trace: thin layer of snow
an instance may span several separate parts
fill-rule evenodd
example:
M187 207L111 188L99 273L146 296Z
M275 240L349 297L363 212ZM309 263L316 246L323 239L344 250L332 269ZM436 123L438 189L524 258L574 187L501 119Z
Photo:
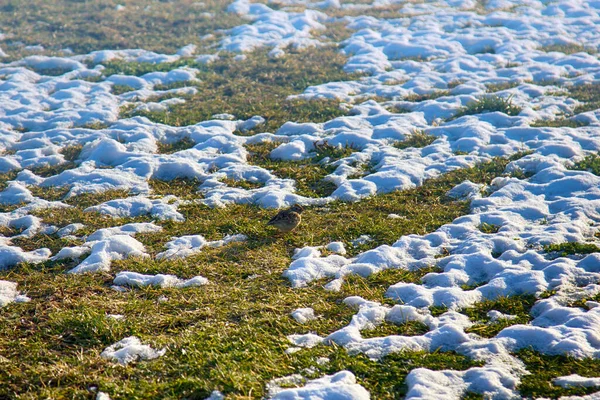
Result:
M356 383L355 375L348 371L341 371L332 375L327 375L321 378L307 381L303 387L286 389L276 388L269 389L269 398L280 400L298 400L302 399L311 400L366 400L371 399L367 389Z
M18 284L10 281L0 280L0 308L5 306L10 303L15 302L20 303L29 302L30 300L27 296L20 294L17 288Z
M74 259L79 259L86 255L89 255L79 264L68 272L70 273L80 273L104 271L109 271L113 260L119 260L131 257L149 257L143 244L135 239L133 236L139 233L152 233L161 231L162 227L156 225L151 223L131 223L117 227L100 229L88 236L85 243L81 246L67 247L62 248L56 255L52 257L52 260Z
M306 308L301 308L294 310L291 314L292 317L299 323L303 324L308 322L317 318L314 312L314 309L308 307Z
M566 354L579 358L600 356L600 307L590 301L587 309L566 306L568 299L585 299L600 293L600 254L551 258L542 251L544 245L566 242L598 242L594 235L600 226L600 178L586 171L571 171L565 167L600 150L599 110L581 113L572 119L590 124L582 127L531 127L533 121L571 115L581 103L558 88L600 81L600 60L587 53L544 52L544 45L579 44L599 48L600 4L596 1L572 0L498 0L487 2L483 11L472 1L342 3L338 1L282 0L278 3L301 8L275 10L259 2L236 0L228 10L248 18L248 23L225 32L218 45L222 50L242 52L264 47L272 58L282 57L288 45L298 48L322 45L327 39L320 37L326 21L344 23L353 33L340 46L349 58L344 70L370 74L354 80L312 86L296 97L308 99L333 98L355 104L345 116L321 123L286 122L277 132L240 136L235 131L255 131L264 121L260 115L243 121L222 113L192 126L170 127L139 117L119 120L119 108L128 104L141 110L165 110L196 91L191 87L155 91L156 86L184 82L199 84L196 69L180 68L138 76L112 75L101 81L103 66L87 66L116 59L163 64L194 55L195 47L187 46L171 56L140 50L104 50L72 57L31 56L0 66L0 173L22 170L0 194L2 205L22 207L0 215L0 226L21 232L14 237L31 238L40 233L69 236L81 227L70 225L58 230L30 213L36 209L67 206L34 198L30 186L70 188L66 198L115 189L130 190L134 196L89 207L112 216L142 216L183 221L177 208L185 202L167 198L151 198L150 179L199 179L199 203L219 208L231 203L253 204L266 208L282 208L293 204L324 205L334 200L357 201L369 196L416 187L445 173L523 151L532 153L509 164L506 171L522 178L500 176L486 187L466 181L447 192L453 198L471 200L471 212L426 235L408 235L347 259L339 243L308 246L298 250L285 274L295 288L329 277L325 290L340 290L347 274L367 276L389 269L415 270L436 265L441 271L426 274L419 283L399 282L390 286L385 295L400 304L391 307L353 296L344 301L357 311L350 323L325 337L302 333L288 337L296 350L330 342L376 359L392 352L450 350L484 362L484 366L461 371L415 369L407 376L408 398L459 398L467 391L498 399L515 397L519 378L527 371L510 353L528 347L545 354ZM316 143L353 147L354 153L330 164L335 170L325 178L337 187L331 196L314 199L298 195L294 180L280 179L266 169L248 164L246 144L278 142L270 157L283 160L302 160L314 156ZM108 271L112 260L145 255L144 246L132 236L139 232L157 232L161 227L147 224L104 229L89 236L83 246L63 248L53 259L89 257L71 271ZM526 294L538 295L548 290L557 293L535 303L530 324L509 326L487 340L463 332L473 322L455 311L487 299ZM487 93L487 84L514 83L514 87L496 93L523 108L517 116L488 112L447 121L454 113ZM11 245L11 237L0 238L0 268L9 268L21 262L44 262L51 256L48 248L27 252ZM173 238L158 259L191 256L207 245L223 245L227 240L208 242L200 234ZM363 338L361 332L385 323L399 323L418 320L430 329L425 335ZM49 177L38 176L29 170L66 163L62 150L72 145L83 145L75 167ZM397 6L398 19L361 15L328 20L327 12L360 11L390 5ZM419 129L436 138L429 146L398 150L393 144L408 139ZM189 139L193 147L170 154L158 154L159 144L170 144ZM260 188L248 190L225 185L223 177L263 184ZM410 96L436 94L439 89L447 91L443 96L422 101L408 101ZM428 311L429 306L446 306L450 311L435 318ZM113 85L127 85L135 90L117 96L112 93ZM355 247L369 244L371 238L364 235L349 243ZM513 318L494 310L488 315L491 321ZM482 223L499 227L498 233L481 233ZM211 63L218 54L198 55L198 62ZM374 96L391 99L383 104L363 100ZM157 95L175 96L167 101L148 101ZM44 75L45 69L64 70L57 76ZM87 129L86 124L105 124L105 129ZM144 276L139 282L157 282L156 276ZM322 247L337 254L322 257ZM310 389L289 396L313 395ZM234 62L244 62L245 56L239 53ZM573 377L558 382L576 382ZM395 107L407 112L390 112Z
M20 247L0 245L0 270L9 268L21 263L26 263L37 264L48 260L51 254L50 250L46 248L43 248L28 252L23 251Z
M571 374L571 375L559 377L553 379L553 383L558 386L565 388L578 387L589 387L600 386L600 378L588 377L584 377L577 374Z
M228 11L239 15L253 22L231 29L221 42L221 49L233 52L247 52L262 47L267 47L272 49L269 55L274 58L282 56L286 48L291 46L297 49L322 45L321 41L313 37L313 32L325 31L326 27L322 23L326 21L327 15L321 12L313 10L308 10L301 12L294 12L276 11L263 4L257 3L252 3L248 0L237 0L228 6Z
M165 199L151 200L142 196L138 196L125 199L110 200L104 203L86 208L85 211L88 212L93 211L119 218L128 217L136 217L142 215L148 215L159 220L170 220L182 222L186 219L178 212L174 206L165 202Z
M207 398L204 400L224 400L225 398L225 396L219 391L216 390L210 393L212 394Z
M143 345L138 337L131 336L121 340L118 342L106 348L99 356L119 363L123 365L140 360L152 360L164 355L166 353L166 349L156 350L148 345Z
M198 276L185 280L186 279L181 279L174 275L166 275L162 274L152 275L146 275L134 272L127 271L123 271L118 273L114 279L113 283L119 286L142 287L146 286L173 287L181 288L202 286L208 284L208 280L202 276Z
M188 235L174 238L165 244L167 250L156 255L156 259L172 259L185 258L198 253L205 247L220 247L233 242L242 242L248 240L244 234L226 235L224 239L215 241L208 241L201 235Z

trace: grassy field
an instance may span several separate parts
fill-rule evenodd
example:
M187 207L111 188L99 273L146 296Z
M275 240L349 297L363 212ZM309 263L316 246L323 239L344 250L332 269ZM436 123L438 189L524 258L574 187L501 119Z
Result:
M348 324L355 311L341 302L350 295L393 305L383 293L396 282L419 282L422 275L439 269L434 265L419 271L390 270L365 278L351 275L337 293L323 290L323 280L295 290L281 274L289 265L295 248L343 241L351 256L383 244L393 244L401 235L429 233L470 211L468 202L451 200L444 194L463 180L486 184L504 174L509 159L498 158L472 168L458 169L424 183L421 187L370 197L355 203L333 202L321 207L308 207L303 216L304 222L294 234L279 237L265 224L274 212L245 204L213 209L193 202L179 208L186 222L158 222L163 232L136 236L154 257L173 236L200 234L213 241L229 234L246 234L249 240L217 248L207 248L195 256L175 261L134 258L114 262L110 273L72 275L64 273L77 263L66 261L22 265L0 272L0 279L16 282L32 302L5 306L0 313L0 398L90 398L97 387L115 399L203 399L216 389L234 399L264 397L266 381L307 370L306 377L317 377L348 369L375 399L401 399L406 392L405 377L415 367L462 370L482 364L452 352L400 352L375 362L362 355L350 355L343 348L322 345L288 355L284 352L291 345L285 336L310 331L324 336ZM150 0L30 1L7 0L0 4L1 46L11 60L31 54L26 45L43 45L47 54L65 54L66 47L79 54L102 49L142 48L171 54L183 45L196 44L203 53L213 51L221 30L245 23L239 16L225 12L226 2L217 0L168 2ZM200 70L198 92L168 111L141 113L124 106L121 117L143 115L154 121L175 126L191 125L219 113L231 113L242 119L261 114L267 121L259 130L273 132L287 121L322 122L347 114L347 108L337 100L286 100L289 95L302 93L308 86L336 80L359 79L342 71L346 59L335 44L323 48L288 52L284 58L271 59L262 50L248 55L244 62L233 62L230 54L207 66L187 58L166 66L115 61L105 65L104 76L116 73L137 74L189 65ZM339 159L353 153L354 148L322 149L316 158L300 161L277 161L268 156L273 144L248 145L249 163L270 170L276 177L294 179L300 195L323 198L336 188L324 178L334 167L318 162L323 158ZM562 388L552 385L551 378L576 372L586 376L600 376L599 361L542 355L530 349L515 354L532 374L524 377L519 388L524 397L579 395L595 392L594 388ZM476 322L468 332L491 338L508 325L531 322L530 310L536 299L528 295L486 301L460 311ZM43 222L61 227L78 221L86 225L81 235L128 222L152 222L151 216L116 219L83 210L90 206L129 195L123 191L111 191L98 195L87 194L67 201L73 208L34 211ZM185 279L202 274L211 284L200 288L179 289L143 288L120 293L110 289L115 273L123 271L174 274ZM167 350L165 356L152 361L120 366L99 357L104 348L132 334L156 348ZM488 86L489 95L464 106L454 118L491 110L516 116L522 108L492 93L514 86ZM150 181L154 194L190 200L199 198L197 180ZM79 240L39 234L31 238L18 238L12 243L28 251L47 246L54 254L63 247L81 244ZM414 322L400 325L386 323L363 335L421 335L427 328ZM563 89L582 103L574 112L598 108L597 86ZM582 243L556 245L543 249L550 254L582 255L599 249ZM44 177L75 166L80 147L66 148L68 164L34 171ZM399 149L428 146L435 138L419 131L408 140L394 144ZM290 317L291 310L311 306L320 317L302 326ZM62 199L68 190L32 188L34 195L51 200ZM349 33L341 24L330 24L324 35L337 41ZM600 173L598 157L589 157L572 168ZM582 123L567 119L535 122L536 126L575 127ZM516 315L516 319L489 323L489 309ZM193 146L183 141L160 147L160 153L171 153ZM420 102L449 94L445 90L429 95L408 97L407 101ZM378 17L398 16L393 6L369 12ZM227 180L228 185L252 189L253 182ZM352 247L351 240L366 234L374 240ZM2 174L0 184L4 188L16 173ZM482 224L481 232L493 233L498 227ZM114 93L126 93L131 87L113 87ZM108 314L123 314L125 319L107 318ZM327 364L316 363L318 357L330 358ZM6 229L2 234L11 236L18 232ZM431 310L436 316L446 310L441 308ZM406 218L388 218L393 212ZM479 398L470 392L464 398Z

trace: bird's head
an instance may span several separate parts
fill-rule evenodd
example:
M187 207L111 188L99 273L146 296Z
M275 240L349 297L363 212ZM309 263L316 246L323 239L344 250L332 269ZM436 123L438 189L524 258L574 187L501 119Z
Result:
M289 210L297 213L301 213L305 210L304 209L301 205L297 204L295 204Z

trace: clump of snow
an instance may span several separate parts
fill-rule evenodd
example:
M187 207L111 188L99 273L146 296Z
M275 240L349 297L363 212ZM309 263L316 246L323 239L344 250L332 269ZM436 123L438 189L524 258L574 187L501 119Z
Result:
M225 399L225 396L219 391L216 390L210 393L212 394L207 398L204 400L221 400Z
M142 287L146 286L173 287L181 288L202 286L208 284L208 280L200 275L187 280L181 279L173 275L165 275L161 274L153 275L146 275L134 272L127 271L123 271L118 273L113 282L114 284L119 286Z
M330 361L330 359L326 357L320 357L316 359L316 363L319 365L324 365L329 363Z
M103 228L96 231L87 237L85 241L90 242L104 240L117 235L125 235L134 236L137 234L150 233L154 233L162 231L162 227L151 223L130 223L121 226L108 228Z
M82 246L66 247L60 250L56 255L52 257L52 260L72 259L80 259L83 255L90 254L81 263L69 271L69 273L79 273L103 271L109 271L112 261L132 257L148 257L149 255L145 252L145 248L142 243L136 240L133 236L138 233L160 232L162 228L151 223L132 223L117 227L101 229L93 233L86 238L86 242Z
M296 346L306 348L310 348L314 347L323 342L323 338L315 334L309 333L310 334L298 335L289 335L287 339Z
M106 393L99 391L96 395L96 400L111 400L110 396Z
M559 377L553 379L553 383L564 388L581 387L589 387L600 386L600 378L594 378L584 377L577 374L571 374L571 375Z
M359 246L367 243L373 240L372 239L369 235L361 235L361 236L351 241L351 244L354 246Z
M406 395L407 399L418 398L432 398L459 399L468 391L487 395L490 398L507 399L514 398L515 390L519 380L504 368L484 367L480 368L472 368L466 371L454 371L448 370L434 371L423 368L413 369L405 379L409 389Z
M34 200L34 197L31 193L26 187L22 185L17 182L10 182L7 187L7 188L0 192L0 204L7 205L13 205L23 203L28 203Z
M303 387L286 389L276 388L270 388L269 393L270 398L282 400L289 399L324 400L366 400L370 399L370 394L366 389L357 383L354 374L348 371L341 371L332 375L327 375L321 378L307 381Z
M308 322L317 318L314 312L314 309L310 308L301 308L294 310L291 314L291 316L299 323L304 324Z
M198 253L206 246L213 247L220 247L233 242L242 242L247 240L246 236L242 234L238 234L234 235L227 235L224 239L215 241L207 241L202 235L190 235L174 238L164 245L168 250L157 254L156 259L170 259L185 258Z
M59 260L65 258L78 258L86 253L90 253L88 257L78 265L69 271L69 273L81 273L92 272L109 271L112 261L132 257L149 257L145 252L144 245L129 235L116 235L103 240L93 242L89 242L85 245L72 248L64 248L52 259Z
M31 301L28 297L21 294L17 291L17 283L12 282L3 280L0 280L0 308L5 306L10 303L14 302L21 303Z
M312 31L323 31L327 28L321 23L326 21L327 15L321 12L313 10L307 10L296 13L292 12L276 11L263 4L257 3L252 3L248 0L237 0L228 6L228 11L242 16L252 21L253 23L236 27L228 31L228 35L221 40L221 49L233 52L248 52L261 47L270 47L278 54L282 53L287 47L302 48L323 45L320 41L312 36Z
M12 246L0 245L0 270L9 268L22 263L28 263L37 264L48 260L51 254L50 250L46 248L39 249L29 252L24 252L21 248Z
M393 219L405 219L406 217L393 213L389 213L391 214L388 214L388 218Z
M138 196L125 199L111 200L98 205L86 208L85 211L90 212L94 211L103 214L112 216L116 218L131 217L136 217L142 215L149 215L156 219L163 220L183 221L186 219L176 209L173 205L166 203L163 199L151 200L142 196Z
M72 235L78 231L79 230L85 227L85 225L80 223L74 223L65 226L56 232L57 236L62 237L64 237Z
M127 365L128 363L140 360L151 360L162 356L166 353L166 349L156 350L148 345L143 345L138 337L130 336L108 347L101 353L101 357L118 362L123 365Z
M458 199L462 200L469 199L469 200L481 197L481 192L484 186L480 184L475 184L469 181L466 181L452 188L447 194L451 198Z
M338 242L332 242L328 244L325 248L330 251L341 255L345 255L346 254L346 250L343 242L336 241Z
M512 320L517 318L517 316L502 313L496 310L491 310L486 314L489 319L490 317L490 322L495 322L502 319L508 320Z

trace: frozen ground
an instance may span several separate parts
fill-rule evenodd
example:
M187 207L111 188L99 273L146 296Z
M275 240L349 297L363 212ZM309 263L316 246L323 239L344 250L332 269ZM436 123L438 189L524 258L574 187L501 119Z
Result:
M141 50L103 51L68 57L31 56L0 66L0 173L18 172L0 195L0 202L11 210L0 215L0 226L20 232L1 239L0 264L5 270L20 264L83 258L70 272L110 272L113 261L151 256L135 235L161 232L161 224L186 221L177 208L191 201L154 194L149 180L199 179L200 204L221 208L236 203L279 209L297 203L320 207L336 200L356 202L367 197L420 186L429 179L499 157L525 155L507 166L513 177L498 177L486 186L465 182L448 194L471 200L471 212L429 234L398 237L396 241L347 258L344 243L316 243L297 252L284 274L294 288L304 287L316 280L327 279L323 290L337 291L352 273L365 277L390 269L416 270L436 265L441 269L424 276L420 283L395 282L385 292L393 306L352 295L343 302L357 311L349 324L323 336L301 330L288 338L293 349L334 344L376 360L401 351L454 351L482 364L463 371L415 368L406 376L407 398L450 399L473 393L496 399L519 398L518 385L528 369L513 353L528 348L545 355L567 355L577 358L600 358L600 306L573 306L574 301L600 294L600 254L549 257L542 246L572 242L596 243L600 216L600 178L590 172L570 170L572 164L600 150L599 110L591 110L571 117L580 127L536 127L535 121L560 119L573 114L581 102L568 96L570 86L600 83L600 59L590 51L567 54L546 49L582 46L597 52L600 42L600 1L546 1L535 0L402 2L393 0L354 4L286 0L273 5L237 0L227 10L247 18L248 24L226 31L217 51L245 52L266 47L271 58L284 57L286 49L328 45L320 34L332 20L345 25L352 34L339 45L348 58L346 71L367 73L360 79L310 87L296 97L311 99L334 98L353 105L348 115L322 123L285 123L278 131L239 135L240 131L260 132L261 116L246 120L219 118L180 128L159 124L142 117L120 119L121 106L163 112L195 92L197 70L185 66L139 76L113 75L102 79L102 62L113 59L166 64L190 56L209 63L215 56L195 54L192 45L171 56ZM267 169L249 163L247 145L268 142L281 143L270 152L271 158L290 162L313 157L317 145L350 146L356 151L334 163L335 171L326 178L337 187L329 197L311 198L296 194L296 181L279 178ZM145 216L156 223L138 223L102 229L83 238L76 233L83 226L46 224L31 212L46 208L68 208L67 203L37 198L32 188L67 188L63 201L84 194L126 189L132 196L108 200L85 209L118 219ZM537 296L530 324L511 324L489 339L466 331L475 323L459 311L485 301L520 295ZM301 387L287 390L273 385L270 394L277 399L322 398L362 399L370 397L350 371L311 380L292 380ZM242 234L210 242L199 231L165 239L156 260L185 258L211 248L247 240ZM201 275L189 280L168 274L123 271L112 275L117 286L202 287L210 282ZM107 348L101 355L125 364L139 357L149 360L164 355L130 336ZM452 118L466 106L485 97L491 84L503 88L495 93L520 109L511 116L497 110ZM83 242L56 252L42 247L26 251L11 242L41 234L67 236ZM399 324L417 320L429 329L424 335L363 337L363 333L386 323ZM426 147L400 149L394 145L421 130L436 138ZM63 152L78 145L82 148L72 167L47 176L35 175L40 168L69 165ZM0 281L0 305L27 300L11 282ZM556 379L557 386L598 386L597 379L573 375ZM320 318L308 304L291 315L301 323ZM162 155L159 146L189 140L193 147ZM377 18L376 9L397 6L396 19ZM252 189L229 186L222 178L263 185ZM113 85L127 85L135 90L113 94ZM512 318L496 311L491 320ZM448 310L433 316L431 307ZM156 95L169 95L169 100L156 101ZM321 255L322 248L336 254ZM406 100L421 95L422 101Z

